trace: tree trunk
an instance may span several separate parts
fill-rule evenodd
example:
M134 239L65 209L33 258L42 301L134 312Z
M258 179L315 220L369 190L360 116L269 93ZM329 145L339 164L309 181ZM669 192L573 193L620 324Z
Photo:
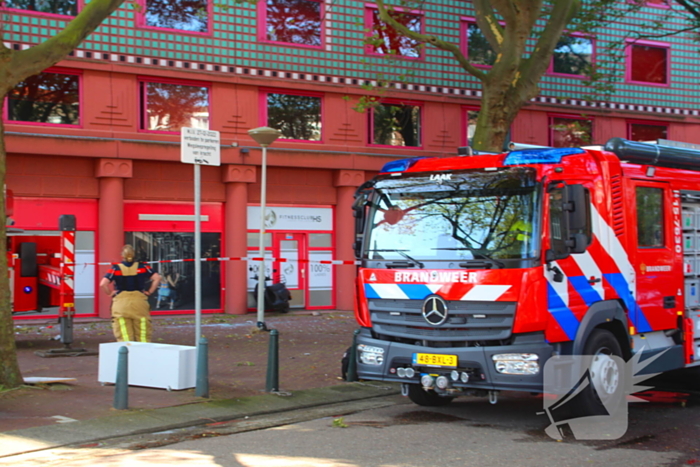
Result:
M532 97L537 95L539 88L537 82L520 82L517 87L511 86L514 81L513 77L506 74L500 74L497 80L491 79L483 83L481 105L478 117L477 124L472 143L473 148L480 151L493 152L500 152L504 151L511 125L521 108Z
M91 33L113 12L119 7L124 0L92 0L84 6L80 13L62 30L42 43L21 51L11 50L4 46L2 25L0 25L0 185L3 189L0 193L0 242L6 246L6 224L4 188L5 184L6 158L4 139L4 126L2 120L4 100L8 92L21 81L54 65L62 59L76 47ZM10 298L9 279L7 265L7 251L5 246L0 259L0 366L0 387L16 387L23 383L17 360Z
M11 306L7 255L6 220L6 206L4 192L6 168L6 153L4 139L4 128L3 119L0 117L0 184L3 188L3 193L0 204L0 244L6 245L0 255L0 387L12 388L22 384L23 380L17 359ZM0 96L0 115L3 115L3 109L6 93L2 92ZM0 82L0 89L7 89L7 84Z

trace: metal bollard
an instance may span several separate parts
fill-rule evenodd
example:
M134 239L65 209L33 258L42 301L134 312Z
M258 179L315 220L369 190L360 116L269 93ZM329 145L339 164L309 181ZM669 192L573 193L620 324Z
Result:
M122 346L118 352L117 372L115 384L115 391L113 407L118 410L123 410L128 408L128 349L126 346Z
M279 376L278 353L279 332L273 328L270 332L267 373L266 384L266 392L270 392L279 391Z
M209 398L208 365L208 342L206 338L201 337L198 348L197 353L196 384L195 395L198 397Z
M357 342L357 337L361 331L358 329L356 329L353 334L353 338L352 343L348 357L348 367L346 377L346 381L351 382L358 381L356 360L357 358L356 352Z

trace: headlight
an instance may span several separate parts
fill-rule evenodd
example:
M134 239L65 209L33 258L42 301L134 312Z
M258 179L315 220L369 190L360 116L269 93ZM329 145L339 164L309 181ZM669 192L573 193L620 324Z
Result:
M379 347L360 344L357 348L358 353L360 362L364 364L373 365L379 365L383 364L384 358L384 349Z
M536 354L522 353L524 354L497 354L492 356L496 371L501 374L520 375L535 375L539 373L539 356Z

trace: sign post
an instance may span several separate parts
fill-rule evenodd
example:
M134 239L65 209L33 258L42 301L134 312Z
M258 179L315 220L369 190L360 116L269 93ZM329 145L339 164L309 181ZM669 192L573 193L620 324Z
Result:
M195 219L194 240L195 284L195 321L196 327L195 346L199 346L201 334L201 214L201 165L220 166L220 133L216 131L185 127L181 127L181 162L194 164L194 215Z

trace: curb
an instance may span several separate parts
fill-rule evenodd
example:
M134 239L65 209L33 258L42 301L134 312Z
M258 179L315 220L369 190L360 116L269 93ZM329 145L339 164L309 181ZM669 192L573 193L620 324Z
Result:
M395 384L385 383L350 383L343 385L297 391L292 394L283 393L244 397L236 399L209 401L159 409L137 410L129 410L106 417L57 425L37 427L0 433L0 457L4 457L72 445L93 443L107 439L190 427L211 423L314 407L399 394L399 389Z

